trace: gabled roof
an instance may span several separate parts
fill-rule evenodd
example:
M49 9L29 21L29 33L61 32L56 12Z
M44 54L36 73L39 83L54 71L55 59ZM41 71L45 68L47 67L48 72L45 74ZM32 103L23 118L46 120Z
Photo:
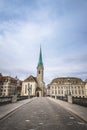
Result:
M32 76L33 75L30 76L23 81L26 82L36 82L37 84L37 78Z

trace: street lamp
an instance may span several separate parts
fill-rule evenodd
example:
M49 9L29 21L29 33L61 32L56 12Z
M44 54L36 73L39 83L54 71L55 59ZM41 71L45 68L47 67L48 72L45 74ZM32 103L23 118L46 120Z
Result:
M29 83L28 84L28 100L30 97L30 93L31 87Z
M55 85L55 99L57 99L57 87Z
M71 95L70 88L70 79L68 79L69 87L69 91L68 95Z
M52 93L53 89L52 91L52 85L50 91L51 91L50 94L51 92L51 96L52 98Z

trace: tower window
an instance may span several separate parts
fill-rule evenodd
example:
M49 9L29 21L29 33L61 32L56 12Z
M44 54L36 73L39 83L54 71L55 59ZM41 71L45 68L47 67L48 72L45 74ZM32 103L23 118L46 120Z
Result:
M38 71L38 74L40 74L40 71Z

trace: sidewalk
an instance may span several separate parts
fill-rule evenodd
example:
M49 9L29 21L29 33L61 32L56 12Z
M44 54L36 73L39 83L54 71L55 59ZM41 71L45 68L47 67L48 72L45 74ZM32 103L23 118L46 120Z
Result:
M7 104L7 105L0 106L0 121L2 119L9 114L14 111L18 108L25 104L26 104L36 99L36 97L33 98L24 100L16 102L16 103Z
M56 99L50 97L46 97L49 99L57 103L61 106L67 110L68 110L76 115L82 119L87 122L87 108L85 107L79 106L81 105L71 104L67 102Z

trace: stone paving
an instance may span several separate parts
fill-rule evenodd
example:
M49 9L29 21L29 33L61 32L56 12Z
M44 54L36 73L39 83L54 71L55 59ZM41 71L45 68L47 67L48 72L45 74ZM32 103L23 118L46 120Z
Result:
M0 106L0 119L4 118L6 116L17 109L25 104L26 104L36 99L36 96L35 98L29 99L24 100L13 103Z
M87 108L85 107L80 106L75 104L71 104L60 100L49 97L46 97L49 99L54 102L59 104L60 105L64 108L68 110L76 115L82 119L87 122ZM25 104L26 104L34 100L36 100L37 97L35 97L35 98L23 100L24 101L19 101L15 103L5 105L1 106L0 107L0 119L4 118L5 116L14 111Z
M79 105L73 104L60 100L49 97L46 97L49 99L57 103L63 107L64 108L68 110L76 115L82 119L87 122L87 107L84 107Z
M76 116L68 110L61 106L60 104L56 103L57 101L55 99L43 97L40 97L35 99L29 103L27 101L27 104L23 105L20 107L15 111L14 111L10 114L1 120L0 121L0 130L78 130L76 129L83 130L87 130L87 123L82 120ZM69 104L72 105L73 107L73 104ZM60 101L59 102L62 104ZM31 98L30 100L32 100Z

